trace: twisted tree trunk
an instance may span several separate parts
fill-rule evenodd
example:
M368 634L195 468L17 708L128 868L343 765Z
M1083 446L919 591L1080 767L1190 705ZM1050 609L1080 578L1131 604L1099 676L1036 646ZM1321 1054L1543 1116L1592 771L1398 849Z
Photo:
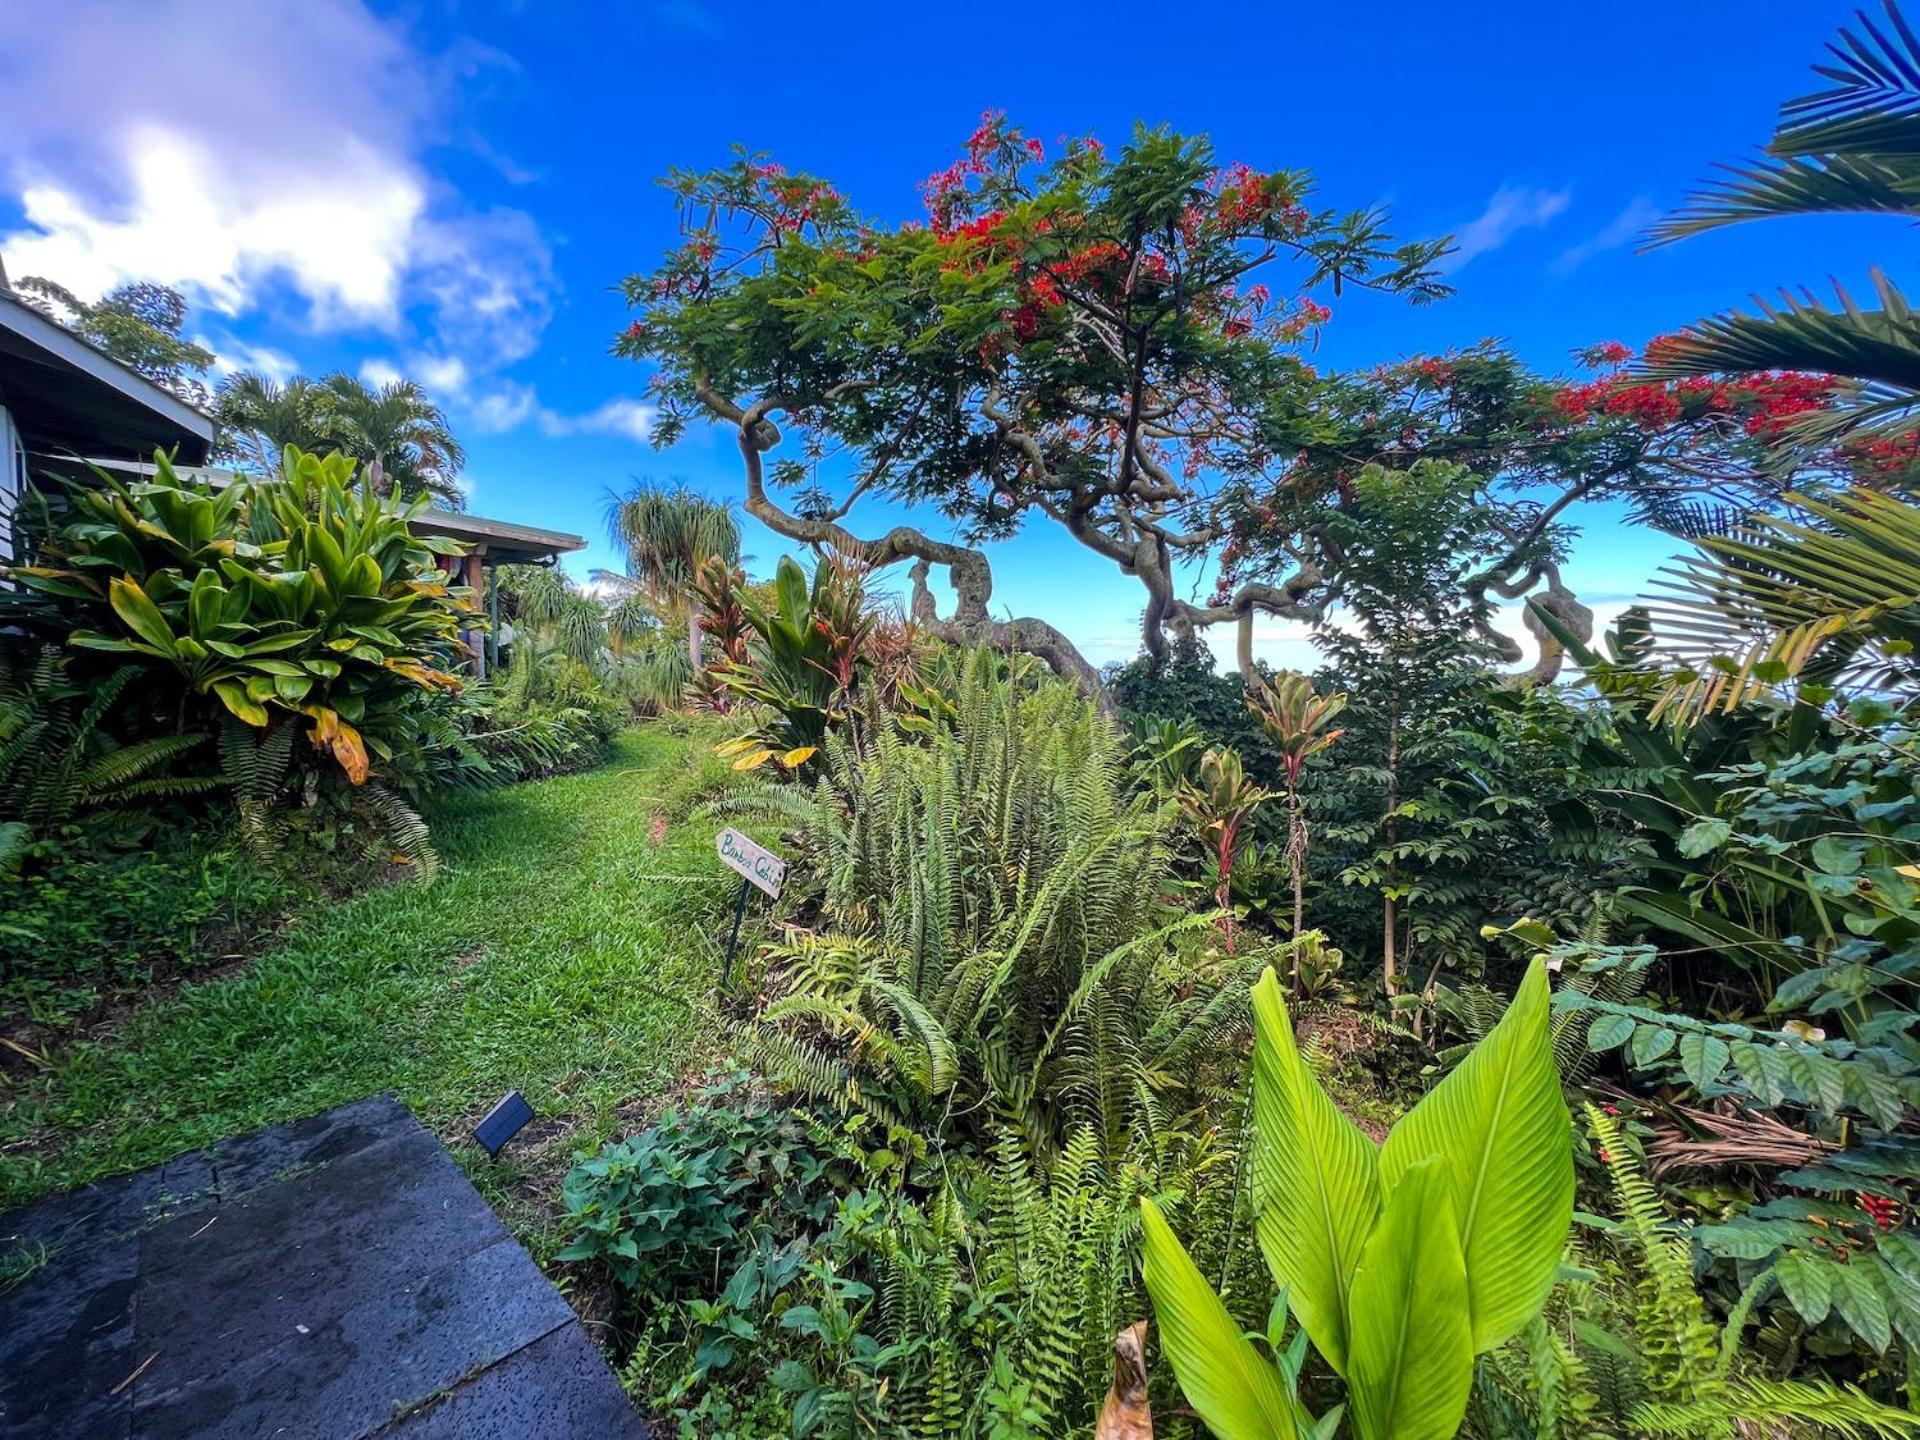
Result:
M916 528L901 525L876 538L860 538L836 520L797 516L774 502L767 492L763 455L780 441L780 431L770 416L785 407L777 397L766 397L744 408L702 382L697 391L709 411L735 424L746 477L745 510L780 536L817 549L831 549L877 568L912 559L910 612L917 623L945 640L1032 653L1107 711L1112 707L1096 669L1061 631L1037 616L995 620L988 611L993 587L990 562L980 550L934 539ZM942 619L927 581L933 564L946 567L957 597L953 615Z

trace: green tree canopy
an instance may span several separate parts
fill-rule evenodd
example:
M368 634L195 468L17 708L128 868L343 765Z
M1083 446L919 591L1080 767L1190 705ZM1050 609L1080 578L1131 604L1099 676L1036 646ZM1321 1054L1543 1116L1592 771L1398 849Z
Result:
M1146 591L1145 645L1162 654L1166 627L1310 609L1318 576L1306 563L1291 585L1251 585L1223 606L1196 606L1174 594L1174 564L1206 554L1225 535L1212 501L1221 478L1260 472L1297 448L1314 422L1301 382L1311 373L1296 352L1330 313L1317 296L1359 286L1425 299L1444 293L1432 269L1443 243L1394 244L1378 211L1313 209L1310 175L1219 164L1205 138L1141 128L1115 156L1090 139L1069 141L1050 160L1042 143L990 114L955 163L926 182L927 221L886 228L864 218L826 183L744 154L728 167L668 178L684 209L683 244L624 288L639 315L616 343L617 352L658 362L659 443L670 443L696 415L735 427L745 468L745 509L784 537L882 565L910 560L915 617L959 638L1018 644L1090 684L1093 673L1064 637L1040 619L993 620L991 568L979 547L1041 516L1141 581ZM956 542L905 525L865 538L842 521L866 497L932 506L955 524ZM927 579L933 566L946 568L959 602L950 619L939 620ZM797 432L797 453L775 457L787 435Z
M204 408L210 398L201 377L216 359L210 350L182 337L188 303L179 291L157 283L142 281L121 283L96 302L85 301L63 285L43 277L23 277L14 288L19 297L111 357L193 404Z
M240 372L222 384L212 410L222 426L222 450L264 472L274 469L288 444L315 453L343 453L359 462L378 491L408 500L425 495L441 506L458 509L464 502L458 480L466 455L444 412L417 382L402 379L374 387L342 373L315 380L297 376L281 384L255 372Z

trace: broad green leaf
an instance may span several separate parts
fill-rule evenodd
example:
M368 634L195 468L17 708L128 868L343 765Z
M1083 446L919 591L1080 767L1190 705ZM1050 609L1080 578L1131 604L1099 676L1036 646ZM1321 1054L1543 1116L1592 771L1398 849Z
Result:
M1810 1049L1796 1049L1790 1052L1786 1060L1787 1069L1805 1096L1829 1114L1835 1114L1845 1105L1846 1079L1844 1067L1820 1052Z
M1866 849L1866 841L1828 834L1815 839L1810 851L1813 862L1823 873L1835 876L1852 876L1859 871Z
M1329 1365L1344 1375L1347 1361L1348 1293L1356 1265L1380 1206L1379 1153L1374 1143L1337 1109L1299 1055L1291 1023L1271 969L1255 985L1253 995L1256 1030L1252 1166L1257 1236L1278 1285L1287 1292L1291 1310Z
M1872 1267L1856 1264L1833 1266L1832 1306L1857 1335L1877 1353L1884 1352L1892 1340L1891 1321L1887 1295L1881 1290L1879 1276Z
M1160 1344L1190 1405L1220 1440L1296 1440L1293 1403L1276 1366L1254 1349L1193 1263L1153 1202L1142 1200L1143 1272L1159 1326Z
M1732 827L1729 821L1714 818L1696 821L1685 828L1676 841L1676 848L1681 857L1698 858L1725 844L1731 836Z
M1635 1031L1630 1048L1632 1062L1636 1068L1645 1068L1672 1051L1676 1042L1675 1032L1662 1025L1641 1025Z
M110 603L115 612L134 634L165 654L172 655L175 649L173 632L159 609L135 580L117 575L109 583Z
M1437 1154L1453 1162L1444 1172L1454 1187L1470 1302L1474 1353L1484 1353L1518 1332L1539 1311L1554 1282L1572 1215L1574 1179L1570 1120L1551 1048L1548 980L1544 962L1536 957L1505 1015L1472 1053L1394 1127L1381 1153L1381 1182L1390 1194L1414 1163Z
M1679 1050L1682 1067L1690 1082L1698 1089L1702 1090L1717 1081L1730 1059L1730 1046L1722 1039L1700 1032L1690 1031L1680 1037Z
M1359 1440L1452 1440L1462 1424L1472 1384L1474 1351L1469 1315L1467 1280L1448 1159L1433 1155L1410 1166L1392 1189L1363 1254L1353 1285L1348 1379L1350 1405Z
M1637 1024L1629 1015L1605 1014L1593 1021L1588 1033L1588 1047L1595 1052L1604 1052L1624 1044L1633 1035Z
M1818 1324L1825 1319L1832 1305L1833 1278L1831 1262L1810 1257L1802 1253L1788 1253L1777 1264L1774 1271L1775 1279L1797 1313L1810 1325Z

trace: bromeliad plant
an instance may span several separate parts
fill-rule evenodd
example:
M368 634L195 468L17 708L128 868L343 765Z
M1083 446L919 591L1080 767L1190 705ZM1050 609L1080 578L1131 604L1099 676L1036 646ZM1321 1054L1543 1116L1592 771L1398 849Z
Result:
M1536 959L1503 1020L1378 1146L1335 1107L1300 1054L1277 980L1270 971L1253 987L1256 1023L1253 1170L1257 1239L1303 1335L1342 1379L1357 1440L1453 1440L1466 1413L1477 1356L1505 1343L1539 1315L1558 1273L1572 1215L1573 1167L1570 1120L1552 1055L1547 971ZM1269 1362L1247 1339L1151 1202L1143 1202L1144 1268L1168 1356L1188 1401L1221 1440L1291 1440L1332 1435L1343 1407L1315 1418L1296 1389L1304 1341Z
M435 555L458 552L454 542L412 534L407 522L425 503L399 504L355 483L353 462L342 455L316 456L288 448L280 477L266 481L239 480L219 489L177 474L166 456L157 454L154 480L130 485L98 472L95 483L72 488L70 515L43 528L35 563L7 571L25 587L14 612L67 647L122 657L145 670L173 705L177 729L211 723L221 710L261 732L287 722L302 723L313 746L330 754L352 785L363 784L405 705L422 692L459 686L445 669L474 613L433 568Z

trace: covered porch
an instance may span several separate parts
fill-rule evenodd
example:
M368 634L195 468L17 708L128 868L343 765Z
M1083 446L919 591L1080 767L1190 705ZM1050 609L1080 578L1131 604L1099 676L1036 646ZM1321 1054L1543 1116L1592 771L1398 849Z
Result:
M455 511L430 509L411 521L415 532L453 539L468 547L465 555L444 557L441 562L453 583L471 586L489 617L488 630L463 632L471 670L477 679L485 679L498 663L500 629L499 590L493 573L499 566L519 564L552 565L561 555L584 549L585 541L581 536Z

